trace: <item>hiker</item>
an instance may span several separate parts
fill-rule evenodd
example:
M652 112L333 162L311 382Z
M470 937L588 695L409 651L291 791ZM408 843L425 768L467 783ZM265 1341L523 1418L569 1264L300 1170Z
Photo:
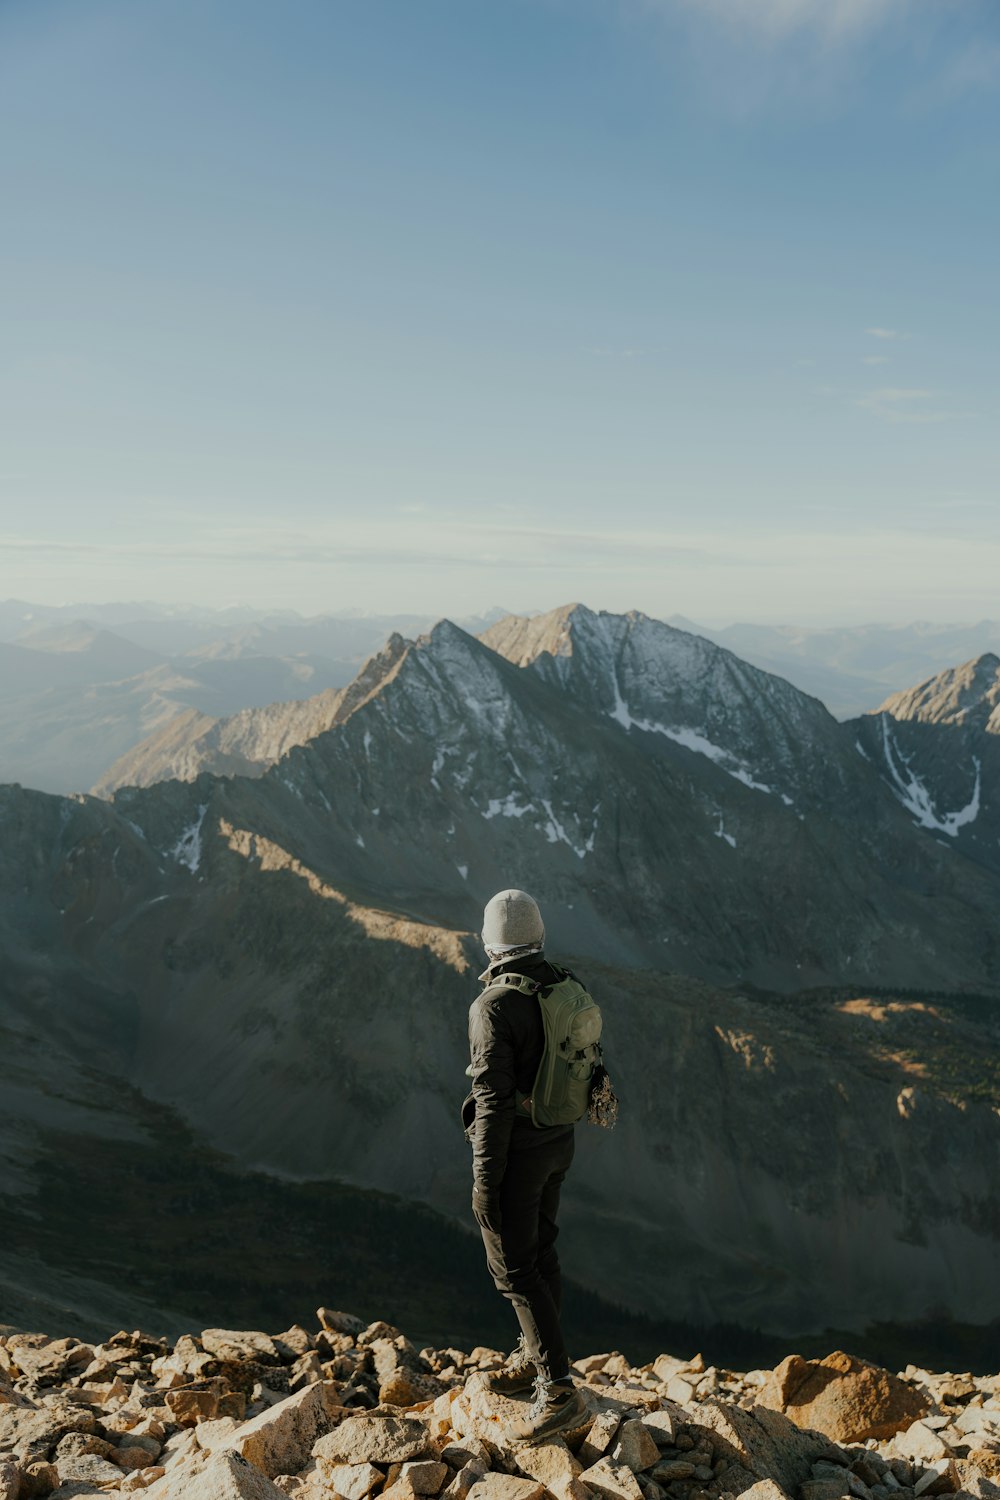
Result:
M502 1371L486 1379L494 1393L512 1397L534 1388L534 1400L523 1415L510 1423L509 1437L533 1442L583 1426L589 1413L573 1382L560 1322L561 1274L555 1245L560 1188L574 1155L574 1123L538 1125L533 1118L532 1094L545 1048L545 1031L539 997L568 979L596 1017L596 1038L600 1031L600 1012L569 972L546 961L543 950L545 931L537 903L524 891L509 889L497 893L485 907L482 940L490 963L481 978L486 986L469 1012L472 1090L462 1111L473 1150L473 1212L483 1236L488 1267L498 1289L513 1305L522 1333L517 1347ZM599 1056L597 1043L587 1051Z

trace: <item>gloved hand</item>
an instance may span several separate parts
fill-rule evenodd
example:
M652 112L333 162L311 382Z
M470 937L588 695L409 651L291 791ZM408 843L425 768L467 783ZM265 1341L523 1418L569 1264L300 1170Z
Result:
M472 1209L475 1218L480 1227L492 1233L500 1233L501 1220L498 1190L490 1189L478 1182L474 1182L472 1197Z

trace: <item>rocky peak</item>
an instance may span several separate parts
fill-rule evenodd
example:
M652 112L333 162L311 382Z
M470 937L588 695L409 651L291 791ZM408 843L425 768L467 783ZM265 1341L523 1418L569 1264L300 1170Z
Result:
M976 658L941 672L908 690L890 695L876 712L889 714L899 720L967 726L991 733L1000 733L1000 657L990 651Z

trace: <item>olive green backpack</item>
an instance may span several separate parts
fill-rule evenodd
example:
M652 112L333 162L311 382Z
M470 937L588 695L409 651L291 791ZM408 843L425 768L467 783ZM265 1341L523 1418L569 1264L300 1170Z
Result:
M541 1127L576 1123L588 1113L595 1076L602 1071L602 1019L600 1010L587 990L570 972L556 965L550 965L560 977L555 984L543 985L523 975L505 972L489 990L515 989L538 998L544 1031L544 1049L530 1097L518 1092L517 1107L531 1114L534 1125Z

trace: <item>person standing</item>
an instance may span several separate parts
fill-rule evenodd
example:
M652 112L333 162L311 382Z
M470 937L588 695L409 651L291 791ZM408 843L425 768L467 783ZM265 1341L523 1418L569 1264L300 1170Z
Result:
M494 1393L512 1397L534 1387L534 1399L523 1416L512 1419L508 1434L513 1440L536 1441L581 1427L589 1420L588 1410L573 1383L561 1325L561 1276L556 1244L560 1189L574 1155L574 1124L539 1126L533 1122L531 1095L546 1044L538 993L574 977L545 959L544 926L537 902L523 890L507 889L492 897L484 911L482 940L490 963L480 978L485 987L469 1009L471 1091L462 1110L473 1158L473 1213L481 1231L489 1270L498 1290L512 1303L522 1333L517 1348L501 1372L487 1378Z

